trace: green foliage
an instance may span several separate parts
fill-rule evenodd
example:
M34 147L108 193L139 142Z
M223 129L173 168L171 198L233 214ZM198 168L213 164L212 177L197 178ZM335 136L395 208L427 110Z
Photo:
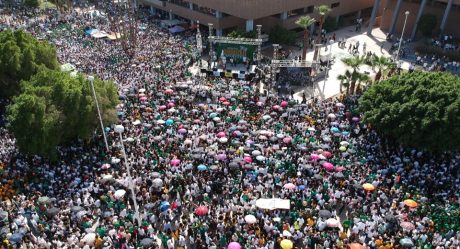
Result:
M7 116L9 123L9 128L16 137L18 146L22 152L29 154L36 154L53 158L56 154L56 146L65 144L79 138L89 138L98 126L97 112L90 83L81 75L74 77L64 72L43 68L28 81L21 81L21 94L13 98L13 103L8 107ZM111 82L107 82L95 79L94 83L104 123L108 124L116 121L115 107L118 102L116 86Z
M304 29L304 30L309 28L311 25L315 24L316 20L313 18L307 15L308 16L303 16L299 17L299 18L295 23L299 26Z
M330 11L331 13L331 9L330 6L326 5L320 5L316 7L315 7L320 15L323 16L327 15Z
M24 0L24 5L31 8L36 8L40 6L40 1L38 0Z
M337 21L335 17L332 17L328 16L328 18L327 16L323 25L323 29L327 30L326 31L326 32L330 32L336 30L337 30L338 25Z
M432 32L435 28L437 23L437 19L435 15L429 14L425 14L421 16L417 26L417 31L420 31L424 37L429 37L432 35Z
M270 30L269 37L270 41L271 41L276 44L283 44L290 45L294 44L297 36L295 32L294 31L290 31L285 28L281 26L278 25L276 26Z
M14 31L8 30L6 31L0 32L0 90L0 96L8 97L18 93L19 89L19 82L22 80L27 80L38 71L40 67L45 67L51 69L59 69L59 64L57 60L55 47L45 42L38 41L29 34L22 31Z
M233 38L256 38L257 34L257 32L255 30L248 32L243 31L245 30L240 29L236 29L229 33L227 36Z
M451 150L460 150L460 144L458 140L460 136L460 77L445 72L416 72L393 77L374 85L364 93L360 100L360 109L364 114L365 121L370 123L379 131L397 140L404 145L437 152Z

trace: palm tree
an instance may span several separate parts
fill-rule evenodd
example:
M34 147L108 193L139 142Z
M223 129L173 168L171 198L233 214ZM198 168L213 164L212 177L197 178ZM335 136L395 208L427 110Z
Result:
M373 56L365 63L369 65L374 69L376 66L378 70L375 77L375 82L378 82L382 77L384 72L393 67L396 65L389 57L373 55Z
M307 15L308 16L302 16L295 22L296 24L304 29L304 33L303 46L302 60L306 60L306 56L308 43L309 30L307 29L317 21L313 18Z
M358 82L356 89L352 90L354 93L361 92L362 92L361 82L369 82L370 78L367 74L359 73L361 72L355 72L355 74L353 75L356 82Z
M319 33L316 40L316 44L320 44L321 42L321 38L322 28L325 20L325 16L331 11L331 8L327 5L321 5L317 7L316 8L320 16L320 20ZM314 61L317 60L319 52L319 48L315 46Z
M340 82L340 93L343 93L343 88L345 85L346 89L347 87L346 94L348 94L349 88L349 76L348 78L347 73L350 74L349 70L348 70L342 75L338 75L337 78Z
M357 75L359 67L365 63L367 61L366 60L365 56L354 56L356 57L346 58L342 59L342 63L343 61L345 64L353 69L353 72L351 73L350 82L350 94L354 94L355 86L357 79L356 75Z

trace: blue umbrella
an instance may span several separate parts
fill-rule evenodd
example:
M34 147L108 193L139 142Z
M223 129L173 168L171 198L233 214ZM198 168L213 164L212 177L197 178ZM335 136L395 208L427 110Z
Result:
M331 130L331 132L336 133L340 132L339 128L335 127L333 127L329 130Z
M305 188L305 186L303 185L301 185L299 186L298 187L299 190L304 190Z
M171 119L167 119L169 120L166 120L165 124L167 125L171 125L175 122Z
M15 233L11 235L9 239L10 242L16 243L22 241L24 234L20 233Z
M216 113L211 113L209 116L210 118L214 118L218 116L218 114Z
M200 165L196 168L200 171L204 171L207 170L207 166L206 166L202 164Z
M109 126L108 128L107 126L105 129L106 132L109 132L110 130Z
M169 209L170 207L170 206L169 202L165 201L163 201L162 203L161 201L160 207L160 211L163 212Z
M343 130L342 135L346 136L350 134L349 133L348 131L344 131Z

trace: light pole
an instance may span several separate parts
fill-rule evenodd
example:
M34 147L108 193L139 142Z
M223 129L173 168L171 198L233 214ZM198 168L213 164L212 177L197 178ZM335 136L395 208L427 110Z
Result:
M328 76L330 63L332 55L332 45L334 42L335 41L331 39L330 41L329 39L329 54L327 64L325 79L325 81Z
M134 189L134 184L132 180L131 171L130 165L127 159L126 151L124 146L122 133L124 132L124 127L121 125L116 125L114 129L115 132L119 134L122 151L127 171L128 177L128 181L129 189L130 189L134 205L135 210L135 214L134 218L137 219L139 229L141 226L141 221L139 213L139 210L137 202L136 195Z
M396 57L396 61L399 61L400 50L402 43L403 38L406 25L407 19L407 18L410 12L408 11L406 11L405 14L405 19L401 35L399 43L397 52Z
M99 106L98 101L95 90L94 85L94 76L89 75L87 79L88 79L91 85L92 90L96 105L98 113L98 115L100 123L103 136L105 144L106 150L107 151L109 151L109 148L106 136L102 119Z

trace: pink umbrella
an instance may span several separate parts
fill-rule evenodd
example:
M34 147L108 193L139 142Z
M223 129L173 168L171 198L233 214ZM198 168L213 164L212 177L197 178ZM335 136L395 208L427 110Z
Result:
M143 96L144 97L140 97L139 100L142 101L146 101L147 99L147 97Z
M413 223L409 222L401 222L400 225L403 229L410 231L415 229L415 225Z
M296 186L292 183L288 183L284 185L283 188L291 190L296 188Z
M248 163L252 163L252 158L248 156L244 157L243 161L244 159L244 162Z
M345 167L341 166L340 167L336 167L335 169L337 172L341 172L345 170Z
M175 104L171 102L170 103L169 102L167 106L169 107L167 108L171 108L175 107Z
M183 128L180 128L178 131L179 134L183 134L187 133L187 130Z
M174 91L171 89L167 89L163 92L166 94L172 94Z
M283 137L283 142L287 144L291 142L292 139L289 137L285 137L284 139Z
M104 164L100 167L103 169L109 169L111 167L110 164L106 164L108 163Z
M162 111L166 109L168 107L165 105L161 105L160 107L159 105L159 110Z
M219 154L216 156L218 160L222 161L226 159L227 158L226 154L222 154L224 153L220 154Z
M283 108L288 106L288 102L286 101L282 101L280 105L282 106L280 107L284 107Z
M322 154L325 158L329 158L328 159L333 157L332 153L328 151L324 151Z
M205 216L208 212L208 208L204 206L198 206L200 207L196 208L195 213L196 215L201 216Z
M224 105L228 106L229 104L230 106L230 102L226 101L224 101L223 104Z
M228 245L227 249L241 249L241 245L237 242L232 242Z
M277 110L281 107L279 105L275 105L274 107L273 105L273 109Z
M263 106L263 102L258 101L256 104L258 106Z
M171 165L175 166L179 165L181 161L178 159L175 159L171 160L170 164L171 162Z
M358 117L353 117L352 120L354 122L359 122L360 118Z
M217 135L217 137L222 138L220 137L225 137L226 136L225 132L219 132Z
M200 119L196 119L195 118L194 123L197 124L201 123L201 120Z
M222 96L222 97L219 98L219 101L224 102L226 101L226 98Z
M315 161L320 159L319 155L317 154L311 154L310 157L310 159Z
M323 169L324 167L327 171L331 171L334 170L334 165L332 163L326 162L323 164Z

